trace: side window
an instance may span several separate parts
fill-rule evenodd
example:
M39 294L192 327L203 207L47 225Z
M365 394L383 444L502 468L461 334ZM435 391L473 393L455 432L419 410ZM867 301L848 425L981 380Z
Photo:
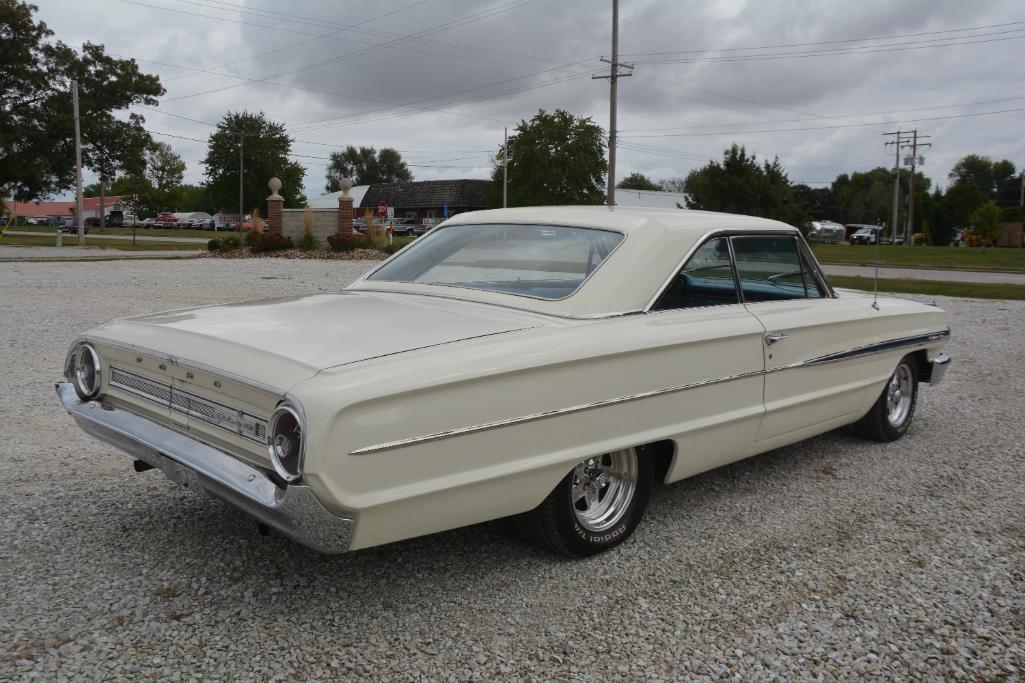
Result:
M805 275L806 293L808 298L825 298L827 294L820 285L814 275L814 271L806 249L800 249L801 261Z
M699 248L681 269L654 305L653 310L675 309L735 304L739 302L737 294L729 252L729 246L726 238L716 238L708 241Z
M733 244L738 271L745 302L755 302L810 298L818 298L823 296L814 280L806 270L795 240L786 235L768 236L734 237Z

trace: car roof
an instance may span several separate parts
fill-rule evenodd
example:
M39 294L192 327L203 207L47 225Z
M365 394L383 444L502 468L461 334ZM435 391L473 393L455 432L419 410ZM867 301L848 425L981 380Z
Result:
M500 223L504 222L561 225L607 229L628 233L654 229L665 230L679 233L704 234L710 230L721 229L726 223L732 228L756 231L794 230L793 226L774 220L751 216L699 210L617 206L611 208L606 206L546 206L542 207L523 207L470 212L459 214L447 220L443 225L453 225L471 223Z
M709 235L722 231L749 233L799 233L795 227L778 221L757 217L706 211L618 206L546 206L500 209L461 213L436 226L431 233L458 225L514 224L546 225L611 230L624 234L624 239L574 294L560 300L545 300L505 293L491 292L460 287L366 280L373 270L349 288L400 291L491 303L572 318L606 317L644 310L695 247Z

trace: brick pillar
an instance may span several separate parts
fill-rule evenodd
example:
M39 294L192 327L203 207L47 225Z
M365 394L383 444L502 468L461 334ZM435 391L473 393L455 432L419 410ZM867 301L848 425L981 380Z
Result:
M353 234L353 198L348 194L352 186L352 179L344 178L340 183L342 194L338 200L338 223L337 228L339 234Z
M269 179L268 186L272 191L271 195L267 197L268 211L267 223L268 227L268 233L272 235L281 235L283 231L282 218L283 198L278 191L281 187L281 182L277 177Z

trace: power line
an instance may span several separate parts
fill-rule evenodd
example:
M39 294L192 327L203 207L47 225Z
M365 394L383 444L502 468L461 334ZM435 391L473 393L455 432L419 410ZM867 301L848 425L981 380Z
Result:
M770 129L739 131L729 131L662 134L626 136L631 139L648 138L681 137L714 136L726 136L773 133L799 132L860 127L888 126L898 124L967 118L1025 111L1025 107L1001 110L909 119L898 121L843 124L825 126L780 129Z
M756 46L674 51L628 53L624 55L633 57L681 54L699 54L713 52L725 52L800 47L885 40L951 33L981 30L1011 26L1024 25L1025 21L1016 21L988 25L948 29L933 31L870 37L811 42L782 44L775 44Z
M1025 29L1016 29L1012 31L998 32L968 36L952 37L948 39L935 39L931 41L915 41L922 43L928 42L933 44L918 44L891 46L869 46L783 53L770 53L764 54L657 60L636 60L637 64L676 64L715 63L753 61L769 61L783 59L869 54L906 51L931 48L983 44L1025 38ZM992 38L987 36L1001 35L1005 33L1019 33L1019 35ZM959 41L961 42L934 42L939 40ZM981 40L972 40L972 38L985 38Z
M875 112L853 113L841 115L836 115L836 118L857 118L871 116L879 116L916 111L923 111L959 107L976 106L986 104L996 104L1023 100L1025 97L1007 98L921 107ZM710 128L718 128L724 126L741 126L755 124L774 124L800 122L818 120L823 117L810 118L773 120L752 121L732 123L711 124L677 127L651 128L623 129L619 132L689 131Z

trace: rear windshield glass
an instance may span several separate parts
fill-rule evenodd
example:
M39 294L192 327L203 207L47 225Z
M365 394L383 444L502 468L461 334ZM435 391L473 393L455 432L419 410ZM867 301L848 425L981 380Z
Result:
M552 300L561 299L573 294L624 238L620 233L596 229L539 225L489 224L485 225L457 225L440 228L428 233L367 279L374 281L403 282L455 286Z

